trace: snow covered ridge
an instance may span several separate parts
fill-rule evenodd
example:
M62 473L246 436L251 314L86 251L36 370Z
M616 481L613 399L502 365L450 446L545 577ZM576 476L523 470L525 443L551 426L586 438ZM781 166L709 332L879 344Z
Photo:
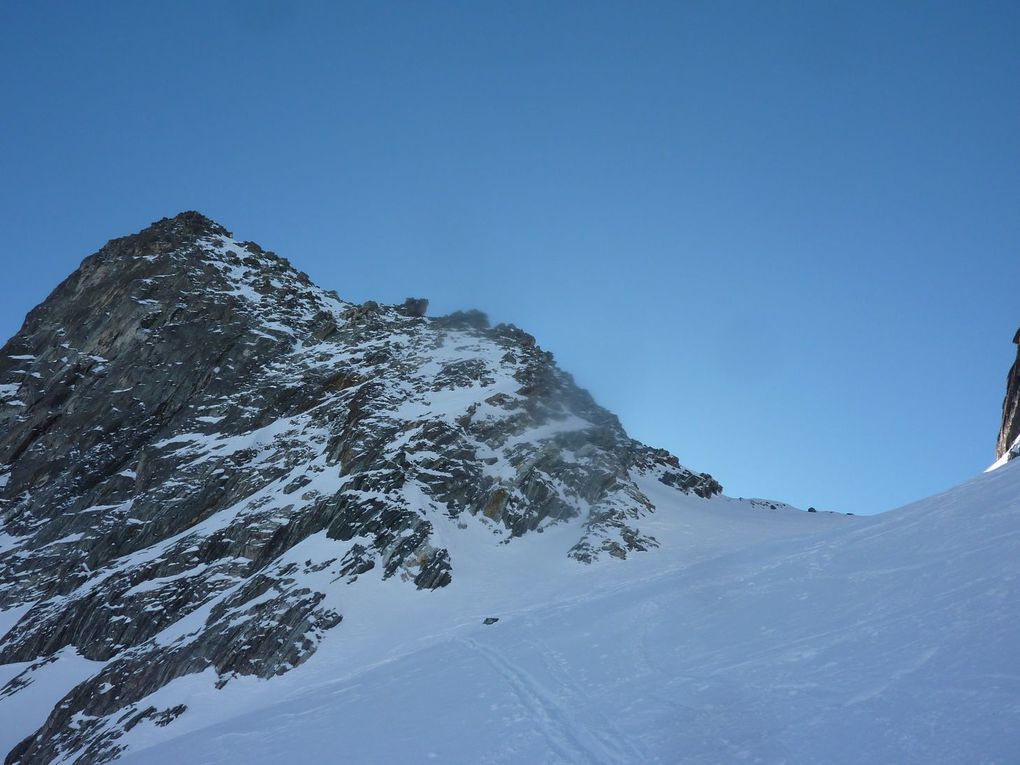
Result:
M654 513L663 496L716 506L721 487L710 475L691 472L666 452L638 444L522 331L508 324L491 327L477 311L426 319L421 300L399 306L353 305L316 286L281 257L244 242L197 213L184 213L109 244L89 258L38 307L0 352L0 606L10 619L0 643L0 701L10 700L25 718L21 725L0 726L9 762L104 762L123 752L129 732L173 727L187 718L194 680L222 693L245 677L275 678L306 662L324 640L345 641L345 603L385 581L411 593L451 586L460 577L458 561L493 555L542 535L544 554L577 568L657 548ZM648 485L666 492L653 501Z
M241 762L256 765L290 762L422 763L702 765L737 763L1013 765L1020 750L1020 652L1016 651L1020 602L1020 463L1013 463L941 494L880 516L848 518L791 512L765 513L720 496L704 502L643 480L641 486L658 506L669 503L675 512L654 514L651 528L663 546L622 565L569 566L558 556L541 555L545 536L525 538L468 568L469 576L423 600L380 588L349 601L344 624L383 623L388 629L327 643L309 662L270 685L243 679L216 698L202 694L193 675L192 705L176 727L139 726L126 734L128 765ZM524 591L514 571L527 547L534 583ZM501 616L495 625L483 625L482 615Z

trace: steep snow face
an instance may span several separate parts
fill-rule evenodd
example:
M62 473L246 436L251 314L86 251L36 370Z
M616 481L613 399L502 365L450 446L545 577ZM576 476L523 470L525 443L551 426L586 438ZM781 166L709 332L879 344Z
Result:
M171 726L189 710L189 682L225 691L249 678L275 678L306 662L331 634L345 643L349 605L380 587L434 603L421 590L440 590L521 543L575 569L656 549L654 502L644 486L709 506L722 487L709 476L689 471L672 455L637 443L524 332L510 325L491 326L476 312L426 319L419 300L400 306L352 305L317 287L285 261L194 213L186 213L104 246L34 311L0 355L0 607L20 609L0 641L0 663L17 670L0 690L3 700L48 699L52 707L19 716L32 722L4 729L13 762L107 760L122 750L129 732ZM517 568L518 588L534 586L531 570ZM68 678L62 692L50 681Z
M324 648L305 665L267 688L250 681L216 698L195 681L186 690L189 708L174 728L138 727L125 737L131 764L308 762L579 763L1014 763L1020 750L1020 654L1017 650L1020 580L1020 465L1013 463L945 493L880 516L846 519L780 511L770 516L723 497L702 503L646 481L640 487L660 509L648 527L662 547L619 566L568 567L542 549L549 539L532 539L468 567L471 574L422 600L383 589L349 603L345 613L352 641ZM529 571L527 588L520 587L521 567Z

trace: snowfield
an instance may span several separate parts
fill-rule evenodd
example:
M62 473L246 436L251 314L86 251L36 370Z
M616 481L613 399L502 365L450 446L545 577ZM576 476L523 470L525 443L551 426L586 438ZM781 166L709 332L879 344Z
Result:
M1015 763L1020 761L1020 465L1014 462L937 496L880 516L852 517L769 509L725 497L702 501L647 482L642 488L660 508L646 523L663 547L628 559L579 566L557 552L573 532L564 526L497 548L476 538L485 528L450 529L446 541L462 566L450 587L421 593L391 580L342 591L344 622L307 663L274 680L239 679L217 692L203 675L184 677L153 695L188 693L188 711L166 729L144 721L125 735L125 763L493 763Z

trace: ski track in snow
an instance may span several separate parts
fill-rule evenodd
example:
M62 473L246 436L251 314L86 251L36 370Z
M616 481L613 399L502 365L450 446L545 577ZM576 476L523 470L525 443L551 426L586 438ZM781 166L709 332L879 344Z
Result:
M578 700L577 694L568 693L569 685L562 677L560 682L550 688L494 650L471 638L460 638L459 643L478 653L492 666L514 691L523 704L532 712L532 718L548 741L551 748L567 762L588 763L595 765L611 765L638 761L641 756L636 747L621 745L616 738L626 741L617 731L615 739L611 723L605 719L593 720L594 725L583 723L572 710L569 702L573 701L576 708Z

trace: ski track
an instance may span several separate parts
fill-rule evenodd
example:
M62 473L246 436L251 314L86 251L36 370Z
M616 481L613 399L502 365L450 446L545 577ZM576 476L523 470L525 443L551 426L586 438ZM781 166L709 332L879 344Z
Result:
M635 754L640 755L633 747L622 746L610 735L580 721L570 708L570 703L556 698L569 693L568 685L558 684L554 692L534 678L531 674L477 640L470 638L460 638L459 642L479 655L506 681L522 704L533 714L533 719L540 724L540 731L553 750L567 763L589 763L593 765L621 765L634 762ZM604 718L597 721L599 727L607 724ZM540 650L540 655L546 659L546 651ZM579 699L573 699L574 706L579 703ZM618 737L620 732L612 730Z

